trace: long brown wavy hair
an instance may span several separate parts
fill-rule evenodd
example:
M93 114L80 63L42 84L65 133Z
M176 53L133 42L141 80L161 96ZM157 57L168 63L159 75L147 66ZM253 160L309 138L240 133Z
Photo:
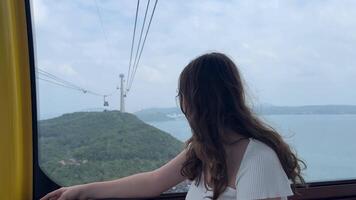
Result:
M196 186L200 182L202 173L205 178L208 171L211 178L211 183L213 191L213 196L208 198L215 200L223 193L228 185L227 167L226 160L226 153L223 147L226 136L225 130L228 129L247 138L254 138L264 143L273 149L277 154L285 172L290 180L293 182L292 188L295 192L295 184L306 184L301 174L301 162L306 169L306 164L295 155L289 146L282 138L275 129L261 121L246 104L246 99L242 80L238 69L232 60L224 54L216 52L212 52L200 56L191 61L184 69L180 75L178 87L178 95L181 110L185 115L188 121L192 131L192 137L186 141L185 146L187 150L187 158L181 170L181 174L191 180L196 180ZM208 189L207 180L204 185Z

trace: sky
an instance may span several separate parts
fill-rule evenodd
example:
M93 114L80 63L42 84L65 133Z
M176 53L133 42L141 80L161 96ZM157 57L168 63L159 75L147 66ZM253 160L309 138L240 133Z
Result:
M243 77L249 100L255 104L269 104L286 106L341 104L356 105L356 55L354 51L356 44L356 1L348 0L218 0L159 0L156 9L133 84L125 99L126 111L131 112L153 107L176 107L175 99L179 74L190 61L201 54L214 51L225 53L236 63ZM101 94L115 93L107 99L109 103L108 109L119 109L119 74L123 73L127 77L137 0L33 0L36 56L37 67L82 87ZM38 79L38 103L40 119L64 113L103 109L103 97L61 87ZM144 12L147 1L141 0L137 33L141 29ZM152 0L149 12L152 10L154 1Z

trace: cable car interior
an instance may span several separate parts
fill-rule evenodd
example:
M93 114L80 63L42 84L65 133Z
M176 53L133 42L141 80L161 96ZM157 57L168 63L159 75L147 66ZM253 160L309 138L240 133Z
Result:
M210 0L172 1L154 0L0 0L0 7L0 193L0 200L20 200L39 199L57 188L92 182L111 180L155 169L166 163L181 151L184 143L191 135L191 130L175 98L179 73L191 58L208 51L221 51L231 56L238 64L247 86L251 109L280 133L308 166L302 171L309 187L296 185L298 193L288 199L356 199L356 93L354 87L356 83L356 1L348 0L311 1L307 0L246 0L230 1ZM150 197L139 199L185 199L191 182L186 180L154 198Z

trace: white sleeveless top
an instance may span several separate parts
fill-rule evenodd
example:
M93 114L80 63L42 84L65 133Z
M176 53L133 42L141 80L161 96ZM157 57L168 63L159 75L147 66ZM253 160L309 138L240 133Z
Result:
M251 200L260 199L281 197L282 200L286 200L288 195L289 196L293 195L290 184L292 183L288 178L274 150L264 143L252 138L249 138L249 142L243 156L237 175L235 185L236 189L229 187L219 196L218 200ZM202 178L198 186L195 185L195 181L192 181L186 196L186 200L210 200L206 196L212 197L212 190L207 191L204 185Z

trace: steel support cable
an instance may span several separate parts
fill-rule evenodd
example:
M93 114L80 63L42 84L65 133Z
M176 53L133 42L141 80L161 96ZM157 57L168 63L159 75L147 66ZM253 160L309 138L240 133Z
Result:
M85 93L91 94L97 96L104 96L106 95L95 92L91 90L86 89L82 87L80 87L68 81L62 79L52 74L41 69L37 68L38 70L39 75L42 75L47 77L48 78L53 79L51 80L46 79L39 77L38 78L38 79L49 82L55 84L59 86L62 86L70 89L74 89L82 92Z
M87 93L90 94L97 96L98 96L102 97L106 95L101 94L88 90L87 89Z
M59 77L52 74L43 70L38 68L38 73L42 75L47 77L48 78L52 79L63 84L68 85L72 87L76 88L80 90L85 90L81 87L76 85L75 84L60 78Z
M83 93L87 93L93 95L103 97L101 96L106 96L89 90L84 89L80 89L66 85L50 80L39 77L37 77L37 79L48 82L49 83L59 86L64 87L70 89L71 89L83 92Z
M101 14L99 6L97 0L94 0L95 5L97 14L99 19L100 24L105 40L107 44L108 51L112 56L113 54L110 47L111 47L110 42L107 35L108 35L106 31L105 31L103 19ZM100 94L93 92L91 93L95 95L108 96L112 96L116 91L117 93L117 89L112 92L107 94Z
M136 31L137 24L138 12L139 8L139 4L140 0L138 0L137 3L135 18L134 28L132 40L131 49L129 64L129 68L128 70L127 77L129 77L131 68L132 58L134 44ZM126 89L127 91L127 86Z
M107 34L104 28L103 21L99 7L98 2L97 4L97 0L94 0L95 5L97 14L99 19L99 22L103 33L107 46L108 50L112 56L110 45L111 46L107 36Z
M150 19L147 30L146 31L142 47L141 48L140 52L136 65L135 64L134 69L133 76L130 83L129 90L131 89L132 84L135 77L135 76L139 63L144 47L146 40L150 27L154 14L158 0L156 0L154 6Z
M59 86L70 89L80 91L84 93L92 94L93 95L97 96L104 97L104 105L105 103L105 97L109 97L106 95L102 95L91 91L85 90L81 90L76 88L70 87L66 85L61 84L50 80L41 78L42 77L37 77L37 79L48 82L49 83Z
M77 88L71 87L67 85L62 84L54 81L42 78L41 77L37 77L37 79L50 83L58 86L64 87L66 88L75 90L85 92L82 90Z
M111 44L109 40L107 35L108 35L106 31L105 31L103 19L101 14L99 6L97 0L94 0L95 5L97 14L99 19L100 24L105 40L107 45L108 51L112 57L113 54L111 50L111 45L109 44ZM117 91L115 89L114 91L105 95L106 94L99 94L95 92L92 92L92 94L96 95L107 96L109 95L110 96Z
M137 59L139 52L140 47L143 33L146 22L146 19L149 6L150 2L150 0L148 0L147 3L146 9L143 22L140 35L138 44L136 52L133 66L137 65L136 64ZM133 76L133 74L132 72L128 78L128 82L130 82Z
M42 75L47 77L45 78L49 78L60 83L62 85L63 85L74 88L75 89L82 91L85 93L89 93L98 96L112 96L117 90L114 91L110 93L106 94L102 94L83 88L72 83L59 78L60 77L58 77L47 72L45 72L49 74L46 74L42 72L38 71L39 75Z
M65 84L69 85L73 87L80 88L79 86L74 85L74 84L59 78L59 77L56 76L47 72L38 70L38 74L57 81L62 83Z

